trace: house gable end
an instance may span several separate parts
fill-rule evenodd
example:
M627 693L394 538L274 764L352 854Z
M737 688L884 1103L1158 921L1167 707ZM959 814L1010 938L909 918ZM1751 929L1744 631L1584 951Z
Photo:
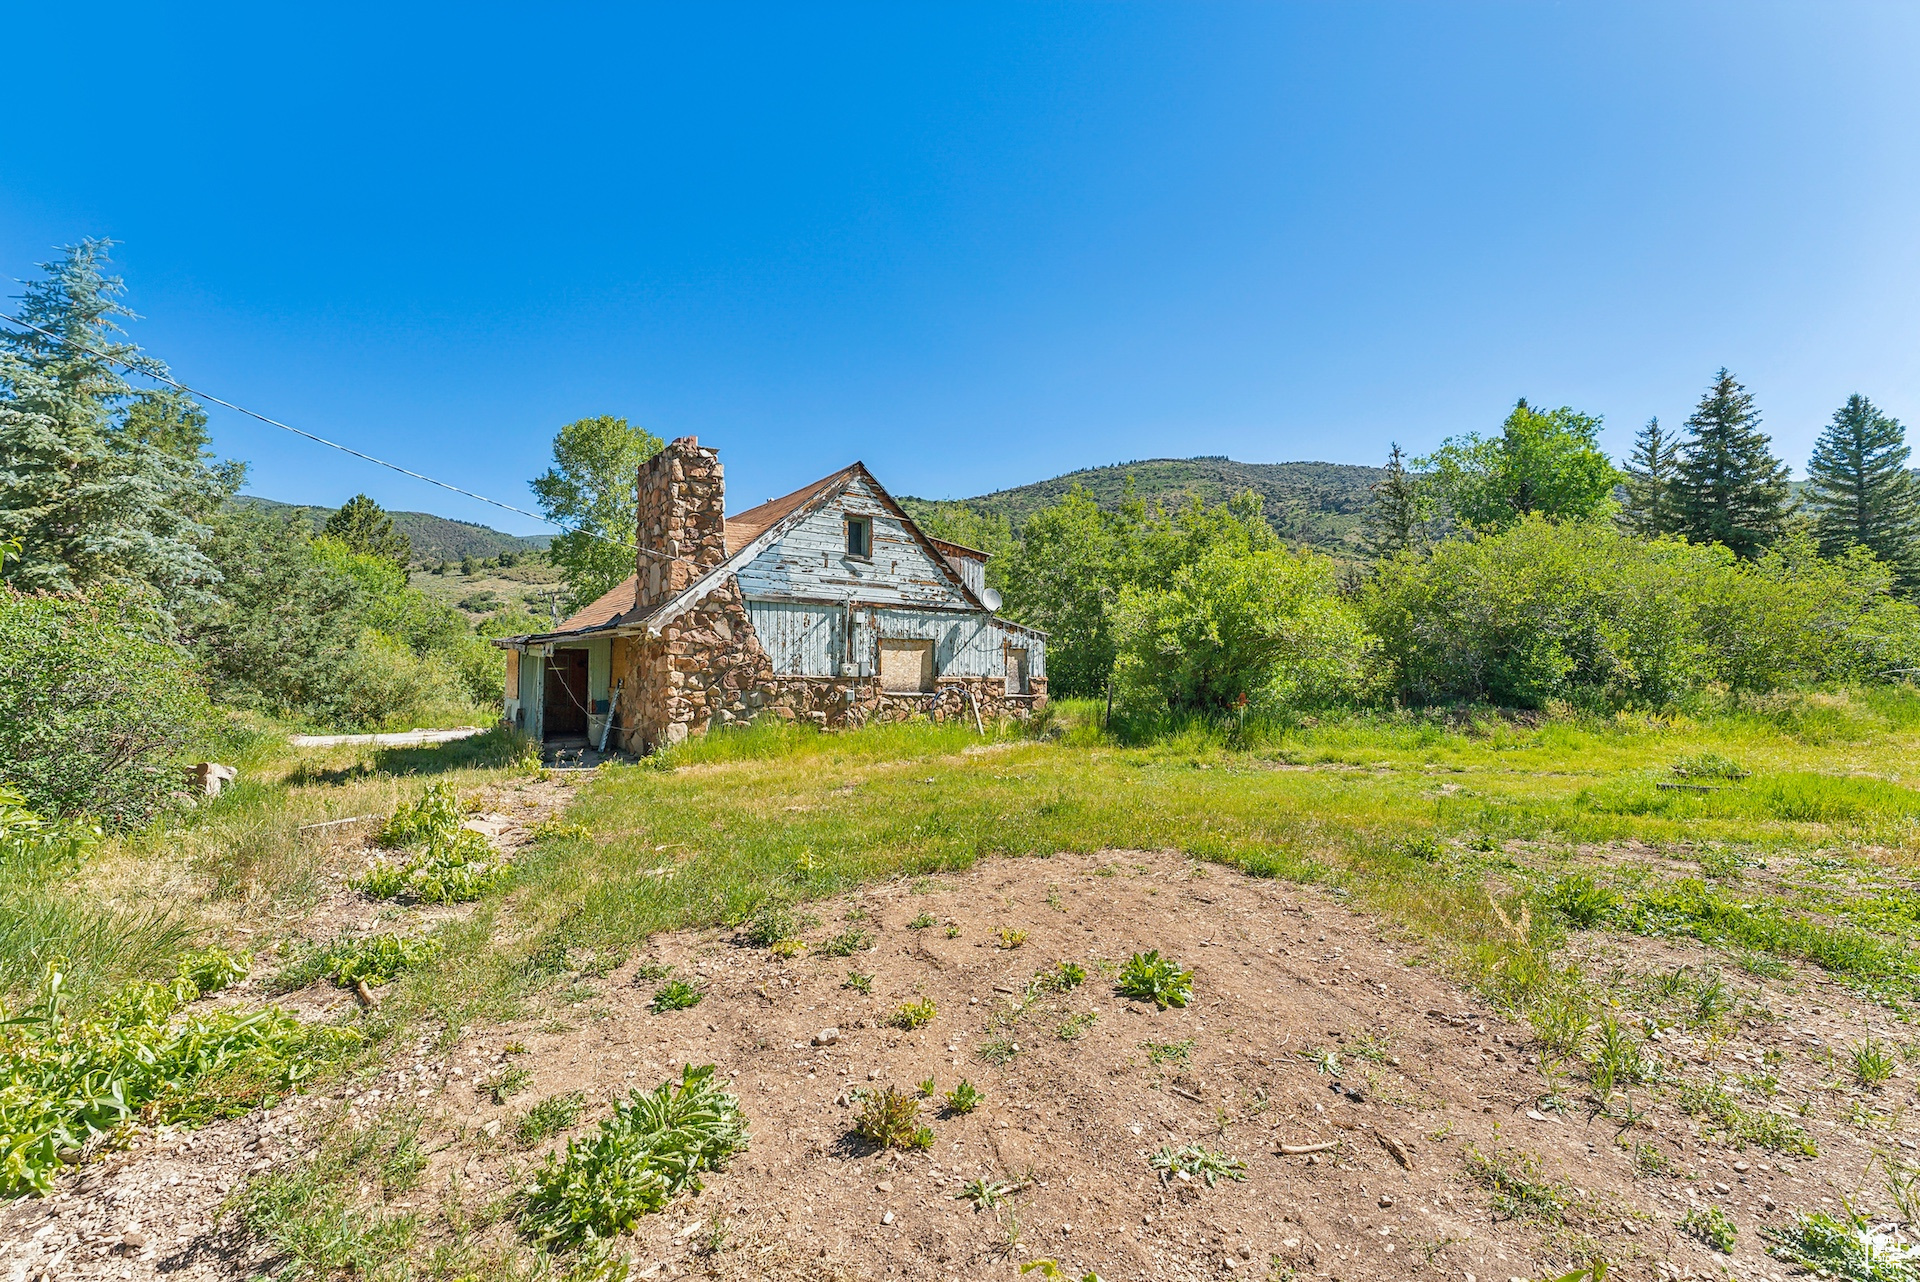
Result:
M774 534L774 538L736 571L743 591L749 598L857 602L874 605L977 611L985 610L961 577L863 466L856 465L841 484L823 493ZM849 552L849 520L867 521L866 556Z

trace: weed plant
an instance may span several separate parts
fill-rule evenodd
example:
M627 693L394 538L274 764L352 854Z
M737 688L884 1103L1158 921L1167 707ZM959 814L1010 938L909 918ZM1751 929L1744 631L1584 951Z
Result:
M1496 1216L1559 1225L1566 1223L1569 1215L1579 1206L1579 1196L1571 1186L1546 1178L1537 1155L1497 1143L1487 1150L1469 1142L1465 1155L1468 1174L1490 1192L1490 1205Z
M189 979L133 986L77 1018L68 1016L63 973L50 967L36 1005L0 1024L0 1196L52 1192L55 1176L91 1137L110 1134L137 1116L150 1122L189 1126L240 1114L295 1088L362 1043L357 1031L334 1026L304 1024L282 1009L195 1011L191 1006L200 994Z
M1246 1168L1244 1163L1221 1152L1194 1145L1188 1145L1180 1148L1163 1147L1149 1159L1151 1167L1162 1172L1164 1178L1183 1176L1201 1178L1210 1189L1221 1177L1236 1181L1246 1180Z
M951 1090L945 1093L944 1099L946 1111L952 1114L961 1115L969 1114L975 1110L984 1097L970 1081L963 1079Z
M1737 1226L1718 1206L1690 1209L1680 1220L1680 1228L1722 1254L1732 1254L1736 1243Z
M656 1014L688 1009L698 1005L703 1000L704 994L698 987L685 981L676 979L668 982L656 990L650 1002L650 1009Z
M388 933L362 937L340 936L329 944L313 949L282 971L275 982L282 991L294 990L323 977L341 987L350 989L362 981L373 987L386 984L403 972L426 963L438 955L442 944L433 937L402 938Z
M874 944L871 932L856 929L843 932L830 939L821 946L821 952L827 956L844 957L870 950Z
M1885 1049L1883 1045L1875 1043L1870 1035L1861 1044L1850 1051L1850 1062L1855 1079L1862 1085L1870 1088L1878 1086L1892 1077L1898 1068L1897 1062Z
M1007 927L1000 927L995 933L998 947L1004 950L1012 950L1023 946L1029 938L1029 932L1023 929Z
M1185 1067L1198 1042L1193 1038L1187 1038L1177 1042L1163 1043L1148 1041L1140 1043L1141 1048L1147 1052L1149 1063L1155 1065L1174 1063Z
M930 998L923 998L918 1001L901 1005L894 1014L893 1021L896 1026L909 1031L918 1029L931 1022L937 1013L935 1002Z
M573 1091L548 1097L536 1103L515 1123L513 1135L516 1141L521 1147L530 1147L574 1125L587 1107L585 1092Z
M965 1182L959 1192L953 1195L954 1199L969 1201L976 1213L998 1206L1015 1192L1013 1188L988 1176L982 1176L973 1180Z
M362 1128L340 1124L329 1130L313 1160L290 1169L275 1170L249 1181L229 1202L241 1232L277 1260L276 1276L288 1279L381 1278L414 1247L420 1222L414 1213L393 1214L363 1205L354 1197L357 1189L382 1197L416 1188L427 1161L419 1136L421 1120L416 1114L389 1111Z
M870 995L872 991L873 976L855 971L849 971L843 986L865 995Z
M532 1072L523 1065L509 1064L495 1075L488 1086L488 1096L495 1105L503 1104L526 1087L533 1077Z
M1920 1277L1920 1249L1897 1240L1887 1231L1877 1230L1858 1212L1848 1206L1840 1216L1824 1211L1797 1214L1787 1228L1761 1230L1770 1241L1769 1254L1822 1276L1848 1279L1852 1282L1911 1282Z
M535 1174L521 1217L522 1230L537 1240L556 1247L574 1247L635 1229L641 1216L661 1210L677 1194L702 1188L701 1173L720 1169L730 1157L748 1147L748 1130L737 1100L714 1080L714 1067L686 1065L679 1082L669 1081L650 1092L632 1092L590 1138L568 1142L564 1155L554 1153Z
M854 1120L854 1132L880 1148L921 1149L931 1147L934 1133L919 1122L920 1104L913 1094L887 1087L881 1090L862 1091L858 1098Z
M1151 1001L1161 1010L1171 1007L1185 1007L1192 998L1192 971L1181 971L1176 963L1154 950L1144 954L1134 953L1121 968L1116 988L1121 995L1141 1001Z

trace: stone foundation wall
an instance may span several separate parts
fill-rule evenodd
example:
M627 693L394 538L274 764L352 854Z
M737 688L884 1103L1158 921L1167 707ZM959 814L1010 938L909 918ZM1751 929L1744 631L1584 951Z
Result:
M764 686L765 711L786 721L807 722L830 729L851 728L871 723L900 721L925 716L937 721L972 721L976 706L981 720L989 723L1008 717L1023 720L1046 702L1043 682L1034 682L1035 694L1007 697L1004 679L972 677L938 678L933 692L883 692L874 678L829 678L774 676Z
M936 720L972 721L976 707L982 722L1025 718L1047 703L1045 679L1033 679L1031 694L1007 696L1003 678L958 677L938 679L933 692L883 692L875 678L776 676L755 634L736 580L730 577L655 638L634 638L616 649L615 677L623 682L617 717L621 747L637 756L667 748L714 727L747 722L762 714L836 730L928 716Z

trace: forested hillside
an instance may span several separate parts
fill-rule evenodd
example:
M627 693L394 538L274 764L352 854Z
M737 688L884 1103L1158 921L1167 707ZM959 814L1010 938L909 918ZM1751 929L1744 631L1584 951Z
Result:
M1358 528L1371 486L1384 472L1378 467L1317 462L1247 463L1214 456L1185 459L1152 459L1083 469L1029 484L961 500L902 499L915 515L965 508L990 518L1006 517L1016 535L1031 514L1056 503L1078 483L1104 508L1118 506L1132 477L1135 495L1148 502L1181 500L1189 493L1210 507L1249 489L1262 497L1267 518L1284 540L1338 553L1359 551Z
M516 536L476 523L462 521L423 512L389 511L395 531L408 537L416 563L496 558L502 551L516 553L546 549L550 539L547 535ZM256 507L283 518L306 518L317 531L336 510L328 507L291 504L251 495L241 495L232 500L238 504Z

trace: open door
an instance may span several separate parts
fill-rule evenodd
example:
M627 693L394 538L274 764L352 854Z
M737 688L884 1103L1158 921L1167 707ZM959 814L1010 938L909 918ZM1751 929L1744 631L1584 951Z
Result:
M543 737L547 740L585 738L588 730L588 657L585 649L556 649L547 661L544 695L544 716Z

